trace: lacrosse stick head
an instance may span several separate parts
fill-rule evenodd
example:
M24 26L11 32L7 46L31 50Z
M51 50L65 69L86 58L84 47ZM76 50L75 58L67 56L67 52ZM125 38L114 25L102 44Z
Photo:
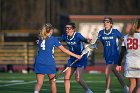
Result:
M89 46L90 45L86 45L86 47L82 52L81 56L85 55L83 54L88 54L88 56L91 50Z
M91 44L95 44L98 38L98 35L99 31L95 31L91 32L92 37Z
M97 50L96 44L95 44L98 38L98 35L99 31L95 30L91 32L90 31L90 36L88 37L91 37L91 41L90 44L87 45L85 50L83 50L82 54L84 54L88 53L88 57L89 55L89 53L93 50L91 49L96 48Z

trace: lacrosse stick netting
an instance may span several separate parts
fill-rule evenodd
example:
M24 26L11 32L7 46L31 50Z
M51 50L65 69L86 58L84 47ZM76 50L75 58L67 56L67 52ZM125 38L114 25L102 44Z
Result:
M88 44L85 46L88 52L88 56L89 56L91 52L94 48L98 48L96 46L96 42L98 38L98 31L95 30L95 31L90 32L89 36L91 40L92 39L90 43L91 44Z

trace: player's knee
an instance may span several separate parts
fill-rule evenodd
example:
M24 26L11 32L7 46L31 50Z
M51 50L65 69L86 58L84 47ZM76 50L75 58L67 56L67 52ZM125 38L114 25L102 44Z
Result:
M105 75L108 76L111 74L108 72L106 72Z
M56 81L55 80L51 80L50 82L51 86L52 84L56 84Z
M81 79L79 78L75 78L76 82L79 83L81 82Z
M42 86L43 84L43 82L37 82L37 86Z
M50 83L51 83L55 82L55 78L51 78L50 80L49 78Z
M64 79L64 82L70 81L70 79Z
M65 75L64 80L70 80L72 78L70 76L66 77Z

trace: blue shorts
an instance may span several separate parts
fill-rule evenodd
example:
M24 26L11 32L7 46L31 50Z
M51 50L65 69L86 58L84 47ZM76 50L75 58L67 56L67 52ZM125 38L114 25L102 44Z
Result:
M52 65L49 65L36 63L34 65L34 70L36 74L56 74L56 66Z
M118 64L119 56L120 55L115 54L117 55L112 55L108 57L105 57L106 64L114 64L114 65Z
M83 67L84 65L84 68L87 66L88 58L86 53L82 58L72 65L72 67L75 67L73 68L78 67ZM65 65L69 67L71 63L75 61L77 59L75 58L70 58L68 61L67 65Z

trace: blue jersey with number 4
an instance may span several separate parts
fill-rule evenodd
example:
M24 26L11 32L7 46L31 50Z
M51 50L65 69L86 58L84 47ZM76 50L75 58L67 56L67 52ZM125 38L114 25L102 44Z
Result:
M106 61L107 64L112 64L114 61L114 64L117 64L118 62L119 57L119 53L118 40L122 38L122 34L116 29L111 29L109 33L106 33L104 29L100 31L98 37L98 39L102 42L104 49L104 57Z
M35 63L38 63L48 65L56 65L55 62L54 57L53 53L54 55L54 47L57 47L61 45L57 38L53 36L49 37L48 39L44 40L39 39L38 48L38 52L35 59Z

